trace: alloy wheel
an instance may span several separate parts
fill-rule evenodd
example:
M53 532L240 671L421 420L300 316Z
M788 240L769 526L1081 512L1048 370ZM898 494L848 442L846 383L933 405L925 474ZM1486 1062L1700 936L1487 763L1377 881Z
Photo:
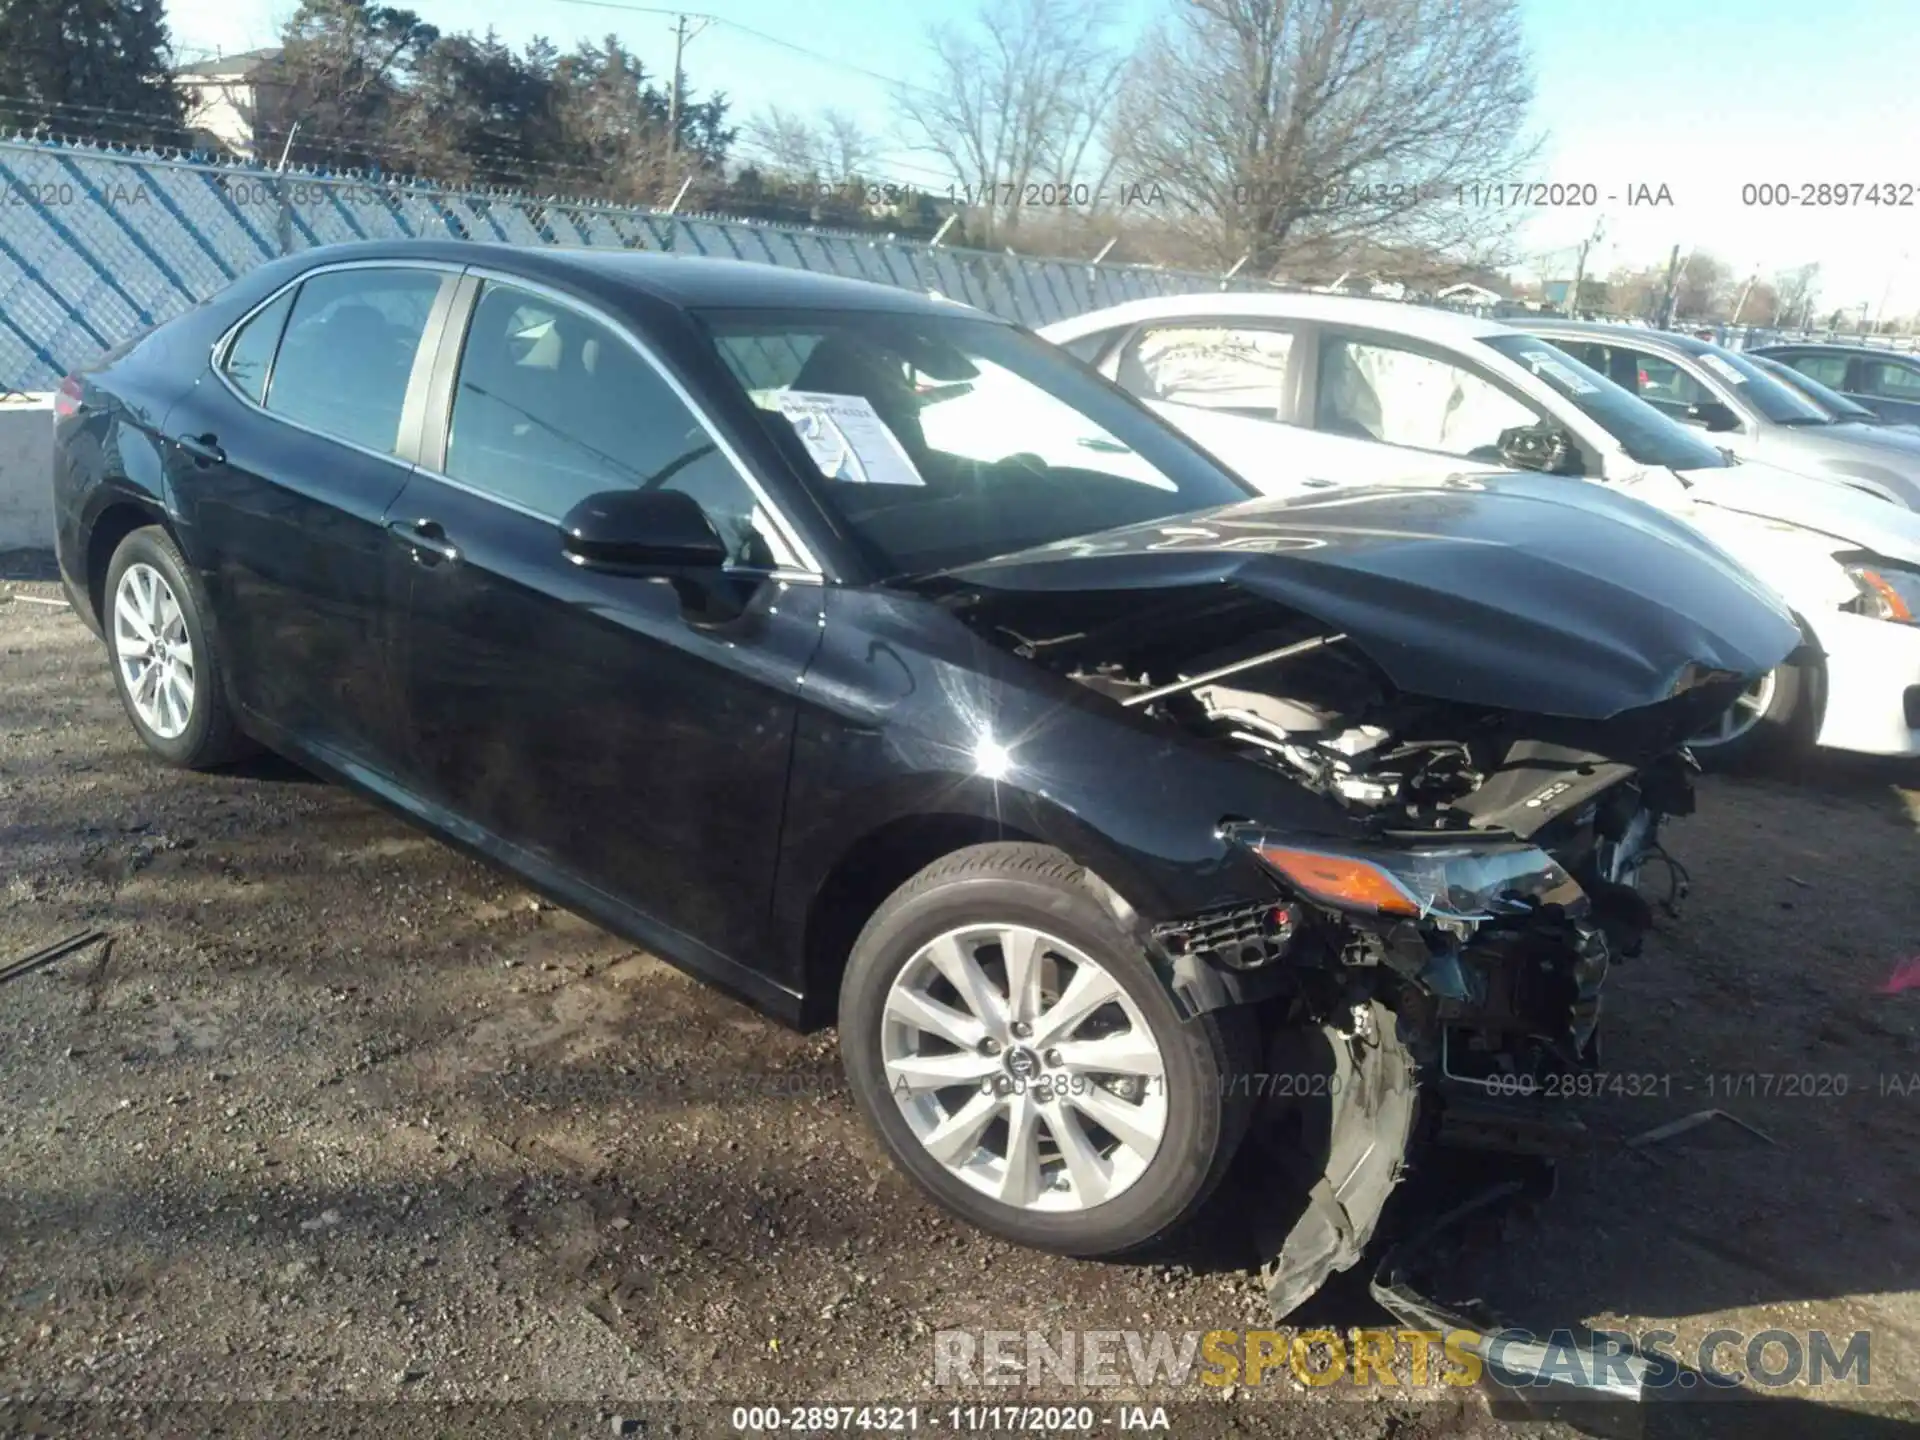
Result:
M1143 1013L1113 975L1083 951L1052 936L1015 924L983 924L946 932L917 951L896 976L886 998L881 1049L886 1083L907 1124L928 1154L968 1187L1010 1206L1032 1212L1076 1212L1104 1203L1124 1192L1147 1171L1164 1138L1168 1113L1165 1060Z
M1773 704L1778 685L1778 671L1769 671L1747 687L1715 722L1689 742L1697 748L1710 748L1728 744L1748 734L1759 724Z
M113 644L128 698L140 722L161 739L175 739L185 731L192 717L195 679L195 659L182 608L164 576L155 567L139 561L127 567L117 585L113 611Z

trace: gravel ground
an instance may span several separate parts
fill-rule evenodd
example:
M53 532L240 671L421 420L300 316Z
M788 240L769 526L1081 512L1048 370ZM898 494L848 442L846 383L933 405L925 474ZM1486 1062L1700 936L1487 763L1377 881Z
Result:
M934 1389L932 1335L938 1329L1207 1331L1272 1325L1239 1239L1260 1178L1237 1174L1205 1237L1149 1265L1096 1265L1031 1254L970 1231L921 1201L868 1137L839 1078L832 1036L791 1034L347 794L270 759L215 777L171 772L146 755L120 712L99 646L44 583L13 582L0 602L0 963L92 925L112 940L0 989L0 1434L209 1427L181 1402L264 1402L217 1412L231 1429L385 1425L432 1414L439 1433L727 1431L726 1403L1091 1399L1171 1402L1175 1433L1409 1437L1496 1433L1508 1402L1483 1390L1323 1390L1275 1376L1256 1393ZM1682 1354L1710 1329L1872 1332L1871 1385L1773 1391L1738 1409L1738 1434L1895 1434L1920 1392L1920 990L1883 994L1898 963L1920 953L1920 774L1896 766L1820 761L1789 777L1706 780L1699 813L1670 836L1694 874L1692 903L1614 978L1607 1065L1627 1082L1585 1105L1593 1153L1562 1166L1556 1199L1463 1228L1433 1260L1444 1279L1537 1330L1577 1322L1677 1332ZM1312 1323L1384 1324L1352 1276L1312 1304ZM1634 1150L1627 1138L1710 1106L1764 1130L1764 1139L1724 1120ZM1657 1433L1694 1433L1725 1407L1660 1407ZM1612 1434L1613 1419L1584 1411L1527 1433ZM418 1401L413 1407L265 1406L264 1401Z

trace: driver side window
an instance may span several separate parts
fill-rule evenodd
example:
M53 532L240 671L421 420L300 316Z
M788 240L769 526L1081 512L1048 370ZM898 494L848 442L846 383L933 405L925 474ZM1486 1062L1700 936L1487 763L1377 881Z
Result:
M1322 340L1315 411L1315 428L1328 433L1439 452L1495 464L1501 463L1499 444L1503 431L1543 423L1546 417L1474 371L1442 359L1392 345L1329 334Z
M488 281L472 314L461 356L444 461L447 475L523 509L557 521L587 495L624 487L679 490L696 499L737 564L769 569L779 562L754 493L702 424L657 371L612 329L566 306L511 286Z

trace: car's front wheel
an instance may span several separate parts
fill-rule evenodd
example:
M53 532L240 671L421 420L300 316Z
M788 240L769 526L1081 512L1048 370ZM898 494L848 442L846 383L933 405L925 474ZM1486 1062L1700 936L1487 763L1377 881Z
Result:
M856 942L843 980L839 1014L842 1055L855 1097L896 1161L933 1197L974 1224L1024 1245L1084 1256L1117 1254L1147 1245L1189 1219L1215 1188L1244 1135L1250 1106L1246 1086L1231 1082L1247 1051L1246 1018L1234 1010L1183 1021L1149 962L1069 858L1045 846L1002 843L969 847L932 864L901 887L875 913Z
M235 759L248 748L227 702L205 591L170 535L156 525L131 531L120 543L110 560L105 587L104 625L118 694L143 743L170 763L187 768L205 768Z
M1715 722L1689 743L1703 763L1721 771L1787 757L1811 744L1818 672L1809 667L1786 662L1751 683Z

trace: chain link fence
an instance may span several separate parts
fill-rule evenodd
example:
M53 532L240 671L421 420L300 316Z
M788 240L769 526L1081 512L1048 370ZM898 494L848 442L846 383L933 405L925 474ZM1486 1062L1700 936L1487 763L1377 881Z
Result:
M0 385L18 390L51 389L65 373L127 336L191 307L260 262L319 245L364 239L458 238L526 245L583 246L696 254L801 268L938 293L1032 326L1135 298L1205 290L1262 288L1260 283L1141 266L1030 258L850 233L791 228L732 219L438 186L419 181L216 163L164 154L17 138L0 140Z

